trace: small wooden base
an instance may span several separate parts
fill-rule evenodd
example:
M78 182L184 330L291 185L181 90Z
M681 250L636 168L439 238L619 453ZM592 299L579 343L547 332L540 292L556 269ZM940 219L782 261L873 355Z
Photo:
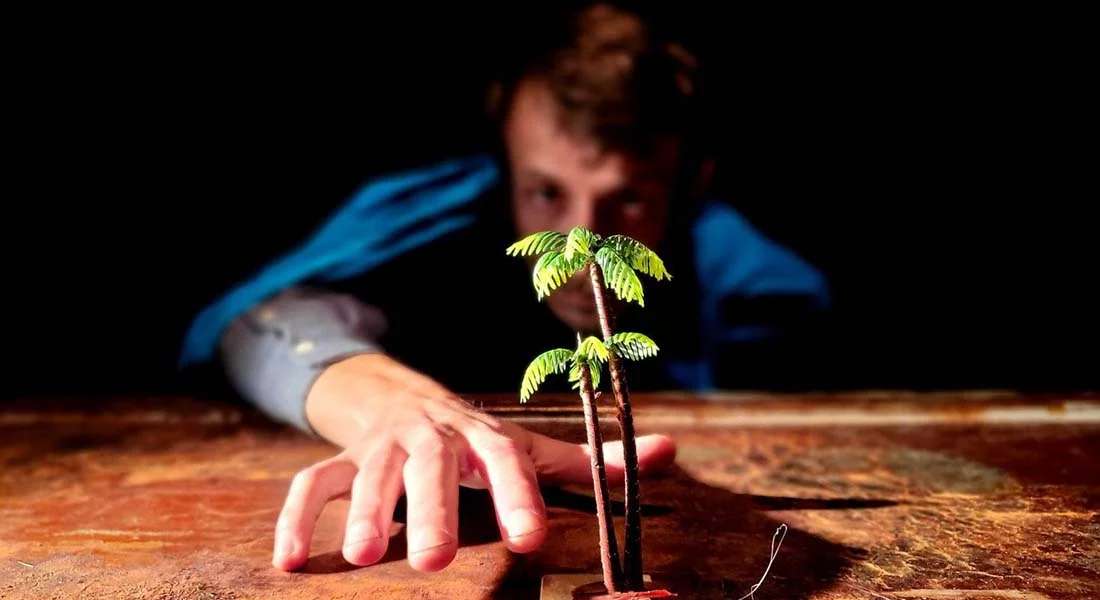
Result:
M648 574L642 578L648 590L639 592L621 592L609 596L602 582L602 574L553 574L543 576L540 600L636 600L662 598L678 598L671 588L665 586L665 578L658 576L656 581Z

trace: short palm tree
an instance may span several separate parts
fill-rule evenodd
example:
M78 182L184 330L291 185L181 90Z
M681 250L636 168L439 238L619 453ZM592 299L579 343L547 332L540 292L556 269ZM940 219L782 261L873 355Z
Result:
M606 347L601 354L598 347L603 345L595 338L583 341L578 333L576 351L559 348L542 353L531 362L526 371L521 386L521 402L526 402L549 375L563 373L569 369L569 377L582 398L588 443L590 448L590 462L599 531L600 553L604 584L609 592L618 591L622 586L622 572L615 533L607 511L610 501L602 445L602 434L599 424L594 390L598 387L600 375L599 360L606 360Z
M578 272L588 271L603 339L589 337L580 342L578 350L569 355L562 349L541 355L528 369L533 381L541 382L548 373L564 372L565 365L571 364L579 383L582 372L588 369L594 380L602 362L606 361L617 406L623 446L625 473L625 506L626 520L623 559L623 585L626 591L643 590L642 574L640 500L637 452L628 386L621 362L623 358L635 360L655 355L658 349L652 340L640 333L615 333L612 328L613 316L605 289L610 289L619 299L644 306L644 291L637 272L659 279L672 279L663 262L653 251L634 239L621 235L601 236L581 227L575 227L567 234L548 231L532 234L510 246L506 252L513 256L539 256L533 271L533 284L540 299L548 296ZM591 420L585 407L590 444L594 442L592 428L598 436L594 407ZM526 400L538 385L529 388L526 375L520 398ZM601 522L601 546L606 524L604 518ZM581 387L582 400L586 401L582 382ZM609 579L605 568L605 582Z

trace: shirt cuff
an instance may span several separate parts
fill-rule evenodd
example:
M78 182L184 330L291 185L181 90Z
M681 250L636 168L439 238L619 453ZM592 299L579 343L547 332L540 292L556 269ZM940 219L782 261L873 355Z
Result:
M302 340L297 343L292 351L294 366L285 370L283 377L278 378L277 384L281 389L272 391L273 396L282 398L272 404L271 408L279 410L276 417L314 435L318 435L309 422L306 412L306 402L308 395L314 384L327 367L353 356L382 351L377 345L359 339L345 338L338 339Z

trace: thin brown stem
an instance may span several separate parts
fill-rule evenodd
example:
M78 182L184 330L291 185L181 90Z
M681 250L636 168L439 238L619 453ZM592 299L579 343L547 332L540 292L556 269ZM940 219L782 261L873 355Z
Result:
M625 526L623 560L624 585L627 591L636 591L644 589L641 544L642 533L640 507L639 471L634 428L628 387L618 355L611 351L608 362L613 392L618 406L618 417L623 447L625 474ZM613 332L611 322L613 316L607 301L602 272L598 264L594 262L589 265L589 273L601 330L605 343L609 342Z
M599 426L598 416L591 376L588 365L582 362L580 366L580 395L583 403L587 439L590 449L590 460L599 531L600 555L604 584L610 594L619 591L623 584L623 578L613 521L607 509L610 505L610 495L607 481L602 442L602 433ZM578 333L578 344L581 339Z

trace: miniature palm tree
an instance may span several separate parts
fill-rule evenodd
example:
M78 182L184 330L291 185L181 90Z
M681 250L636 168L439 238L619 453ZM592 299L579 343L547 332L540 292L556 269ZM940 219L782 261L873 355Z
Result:
M591 450L590 457L593 485L599 528L600 553L604 584L609 592L617 592L622 586L622 573L614 530L607 512L610 501L602 445L602 433L599 426L594 389L599 386L600 368L598 361L607 359L606 347L600 352L601 342L594 337L584 341L577 333L577 351L559 348L542 353L531 362L526 371L521 386L521 402L526 402L550 374L560 374L569 369L569 377L582 398L588 443Z
M640 498L636 444L628 387L621 363L622 358L639 359L655 355L658 349L651 339L639 333L614 333L612 326L613 317L605 288L611 289L619 299L644 306L644 292L638 275L639 271L658 280L671 278L662 261L653 251L634 239L621 235L601 236L581 227L575 227L567 235L549 231L532 234L509 247L506 252L513 256L539 256L533 271L533 283L540 300L549 295L576 274L587 269L598 314L603 343L595 347L596 338L587 338L582 345L589 344L589 351L582 355L587 360L591 353L603 348L610 373L611 385L616 400L624 454L625 478L625 508L626 518L623 559L624 588L629 591L643 589L642 576ZM589 362L589 370L596 373Z

